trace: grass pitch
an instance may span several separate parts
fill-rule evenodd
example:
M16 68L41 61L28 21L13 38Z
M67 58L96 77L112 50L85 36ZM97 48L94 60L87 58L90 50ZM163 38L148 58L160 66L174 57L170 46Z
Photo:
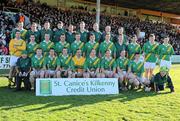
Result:
M0 121L65 121L63 120L72 121L118 121L123 120L128 121L132 120L137 121L146 120L146 121L150 120L169 121L180 120L180 65L173 65L170 74L172 78L175 88L175 93L169 93L169 88L159 94L152 92L145 92L141 90L136 90L124 92L120 92L120 94L116 95L107 95L85 96L74 96L52 97L36 97L33 92L27 92L23 91L19 92L14 92L14 90L6 87L8 82L6 78L0 78Z

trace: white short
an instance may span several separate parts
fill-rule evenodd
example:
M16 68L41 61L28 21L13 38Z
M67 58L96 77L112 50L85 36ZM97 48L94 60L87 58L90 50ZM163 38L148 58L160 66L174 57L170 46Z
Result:
M114 74L113 73L113 71L111 71L105 70L105 74L106 76Z
M47 70L46 72L50 75L55 75L56 71L54 70Z
M15 56L11 56L10 59L10 66L16 66L17 61L19 57Z
M43 71L40 70L35 70L31 71L30 75L34 77L39 77L41 72Z
M126 76L127 72L125 71L121 72L123 73L118 72L117 74L120 75Z
M145 62L144 64L144 68L147 69L154 69L156 67L156 63L149 62Z
M161 60L160 61L160 67L164 66L168 68L169 70L171 66L171 61Z
M121 73L119 72L115 74L115 77L118 78L123 78L128 74L126 73L128 72L124 71Z

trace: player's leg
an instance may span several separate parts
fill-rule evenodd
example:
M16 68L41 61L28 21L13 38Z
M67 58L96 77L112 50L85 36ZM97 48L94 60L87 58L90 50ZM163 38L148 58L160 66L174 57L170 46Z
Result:
M116 78L118 78L119 84L119 89L120 87L123 91L124 86L123 81L123 74L119 72L120 73L117 73L113 76Z
M84 78L90 78L90 73L86 72L84 72L83 75Z
M102 72L97 76L100 76L100 78L105 78L106 76L105 71L104 73Z
M132 90L133 88L139 86L140 83L139 82L136 77L133 73L129 73L128 76L129 81L128 79L128 85L132 86L131 87Z
M69 71L66 71L68 78L72 78L72 76L73 72L71 70L67 70Z
M156 66L156 63L150 63L150 67L149 78L146 79L151 79L153 75L153 72Z
M61 78L61 71L58 70L58 72L57 70L55 76L56 74L56 78Z
M145 72L145 78L149 78L150 68L149 62L145 62L144 64Z
M45 71L44 70L40 70L39 73L40 78L44 78L45 74Z
M9 78L9 82L8 86L10 87L12 82L15 84L17 82L13 82L13 76L15 76L15 69L16 63L18 59L19 58L15 56L11 56L10 59L10 67Z
M51 77L56 78L56 71L54 70L49 70L49 78L53 78Z
M21 78L18 74L16 77L16 91L19 91L21 89L22 77Z
M31 90L31 86L29 78L31 76L29 74L25 77L24 77L23 81L24 79L24 85L26 90Z
M35 83L36 73L36 71L34 70L30 72L30 78L29 78L31 85L31 87L34 87Z
M50 76L50 70L46 70L45 72L44 70L44 76L45 78L49 78Z
M98 73L94 72L96 71L92 71L89 73L91 78L96 78Z

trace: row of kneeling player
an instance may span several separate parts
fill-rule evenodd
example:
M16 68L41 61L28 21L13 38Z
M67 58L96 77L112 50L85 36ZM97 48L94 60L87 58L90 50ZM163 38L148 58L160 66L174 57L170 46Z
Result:
M140 54L138 53L135 54L135 59L132 61L126 58L126 53L125 51L121 51L120 57L117 59L113 59L111 56L111 51L107 49L105 56L101 59L97 57L96 56L96 52L93 48L92 50L89 58L85 58L82 56L81 49L77 50L76 55L72 57L68 55L67 48L64 48L62 54L60 58L57 57L53 48L50 49L49 56L45 57L42 56L42 49L38 48L36 51L36 55L31 59L27 56L27 52L25 51L22 52L22 56L17 60L16 67L17 75L16 86L17 90L19 90L21 86L21 82L24 81L25 87L28 91L32 88L30 87L35 85L34 83L36 78L118 78L120 86L120 89L125 90L129 88L133 89L134 88L139 88L141 85L149 89L149 88L152 84L151 82L155 83L157 82L153 80L151 81L148 79L143 77L144 69L144 62L140 60ZM171 90L175 90L172 84L172 81L168 82L171 86ZM160 89L154 88L158 91ZM154 86L158 87L160 86L156 85Z

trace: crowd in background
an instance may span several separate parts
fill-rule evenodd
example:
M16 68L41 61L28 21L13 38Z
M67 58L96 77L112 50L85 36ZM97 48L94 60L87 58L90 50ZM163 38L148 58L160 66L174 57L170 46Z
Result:
M106 15L105 16L104 14L100 16L100 30L102 33L107 25L111 26L111 30L114 36L115 35L116 35L119 27L124 27L125 31L125 34L129 37L134 34L139 34L137 33L141 31L146 33L144 38L139 39L138 42L142 45L145 43L150 33L154 33L156 36L156 40L161 43L161 38L165 35L169 35L170 39L170 43L171 43L174 49L176 54L180 54L180 35L177 31L175 27L169 24L162 23L158 23L158 22L154 23L150 21L142 21L139 19L135 17L132 18L128 17L121 17L123 16L114 17ZM56 27L59 21L63 21L64 22L64 26L67 30L69 24L75 25L75 29L79 27L79 23L83 20L86 24L86 29L90 31L92 30L93 24L94 22L95 24L95 14L94 14L87 12L68 10L63 10L51 7L46 4L42 4L38 2L37 3L31 2L25 2L21 4L19 4L15 2L11 2L5 1L6 2L0 4L3 8L4 6L17 8L26 11L31 14L30 19L30 21L39 23L39 30L45 21L49 21L51 24L51 28L53 31ZM16 26L13 22L10 17L6 15L1 11L0 14L0 21L1 19L0 26L1 30L0 41L0 45L5 45L3 46L8 47L8 44L10 40L10 33L15 26ZM28 25L27 28L28 30Z

